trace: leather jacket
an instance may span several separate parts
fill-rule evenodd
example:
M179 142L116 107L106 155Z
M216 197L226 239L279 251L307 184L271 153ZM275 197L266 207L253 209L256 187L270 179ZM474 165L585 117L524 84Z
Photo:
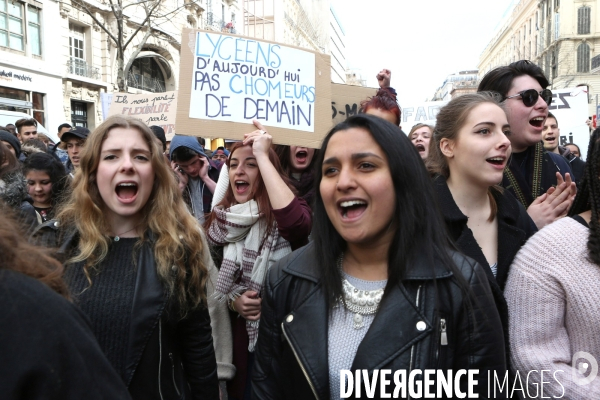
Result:
M219 399L219 393L216 364L209 313L207 307L199 307L181 319L178 303L168 296L164 286L157 273L152 245L148 241L139 249L136 263L137 271L125 365L126 371L125 383L133 399L154 400L183 399ZM60 249L65 252L74 248L78 235L71 232Z
M496 371L500 379L504 377L506 366L503 334L500 320L485 273L477 263L455 251L449 251L472 293L467 301L451 270L440 262L432 266L423 261L409 268L402 283L387 289L374 320L356 353L351 370L367 370L372 374L374 369L406 370L406 377L412 370L437 369L479 369L477 392L486 399L488 371ZM260 329L256 351L253 379L253 399L328 399L330 395L328 360L328 310L326 298L323 290L313 243L285 257L269 271L263 294ZM380 388L376 387L376 399L380 394ZM366 394L363 380L362 395Z

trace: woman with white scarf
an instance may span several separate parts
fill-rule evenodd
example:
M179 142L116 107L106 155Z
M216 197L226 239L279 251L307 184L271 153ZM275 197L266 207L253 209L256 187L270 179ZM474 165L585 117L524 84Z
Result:
M213 210L206 224L209 242L214 246L223 247L223 258L216 286L216 296L227 303L235 316L232 320L234 365L237 369L236 377L230 383L228 388L230 399L250 399L249 379L253 360L253 353L257 338L261 307L261 291L266 273L275 262L306 243L311 230L312 218L309 206L303 199L297 197L292 185L283 173L277 156L271 148L272 138L256 120L257 130L245 135L245 139L232 147L230 155L221 172L213 201Z

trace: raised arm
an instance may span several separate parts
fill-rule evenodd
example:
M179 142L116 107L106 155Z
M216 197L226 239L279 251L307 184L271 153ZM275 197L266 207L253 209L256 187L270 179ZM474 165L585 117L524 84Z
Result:
M272 136L267 133L262 125L256 120L252 121L258 129L250 133L246 134L243 143L245 145L251 144L253 153L256 158L257 162L263 182L267 191L272 208L276 210L281 209L289 205L294 200L295 196L291 190L281 177L278 170L274 167L269 158L269 152L272 142Z

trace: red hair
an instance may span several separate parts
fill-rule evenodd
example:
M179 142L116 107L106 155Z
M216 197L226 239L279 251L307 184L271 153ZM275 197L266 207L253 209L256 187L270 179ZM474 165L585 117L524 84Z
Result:
M394 114L396 121L396 125L400 126L401 111L396 99L396 96L389 91L384 88L377 91L375 96L361 102L361 112L366 113L370 109L379 109Z

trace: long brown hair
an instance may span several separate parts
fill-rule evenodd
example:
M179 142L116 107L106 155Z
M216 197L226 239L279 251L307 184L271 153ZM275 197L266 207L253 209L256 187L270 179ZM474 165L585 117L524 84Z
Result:
M255 200L258 204L258 211L266 217L262 220L266 227L270 227L276 221L266 188L263 182L260 172L257 177L257 181L252 193L250 194L250 198ZM283 171L278 157L273 149L269 149L269 159L279 174L281 178L296 196L297 192ZM224 197L216 206L222 206L228 208L237 203L230 183ZM235 150L245 146L240 142L236 142L231 148L229 156L226 163L229 170L231 161ZM216 214L212 212L204 225L207 229L216 218Z
M433 175L438 174L448 178L450 175L449 165L446 157L442 152L440 146L441 140L445 138L452 141L456 141L460 130L464 125L471 111L480 104L489 103L496 105L504 110L501 100L501 96L497 93L493 92L477 92L463 95L453 99L445 106L443 107L437 115L437 119L432 138L428 156L426 162L427 170ZM491 186L488 190L488 196L490 200L491 210L489 221L493 221L497 212L497 205L493 195L493 191L501 191L500 187L496 186Z
M136 246L137 248L152 235L154 255L158 274L167 287L171 295L176 295L183 312L206 302L205 288L207 277L207 269L203 262L203 255L210 250L204 247L201 229L194 217L188 211L183 201L173 175L167 165L150 129L142 122L134 118L119 115L109 117L89 135L81 155L80 166L75 175L72 196L58 217L62 227L75 227L79 234L78 252L68 262L84 262L84 272L91 284L89 269L98 265L106 256L109 250L110 239L107 233L111 231L103 212L104 204L96 182L96 175L103 143L112 129L116 128L133 129L139 132L150 149L151 155L150 160L155 176L151 195L141 211L143 216L139 230L144 232Z
M68 299L68 290L66 285L62 279L63 265L50 255L50 250L41 248L28 243L19 225L16 221L9 216L13 211L9 210L7 205L0 204L0 254L2 254L2 261L0 264L0 269L12 270L19 272L36 279L44 283L57 293Z

